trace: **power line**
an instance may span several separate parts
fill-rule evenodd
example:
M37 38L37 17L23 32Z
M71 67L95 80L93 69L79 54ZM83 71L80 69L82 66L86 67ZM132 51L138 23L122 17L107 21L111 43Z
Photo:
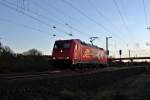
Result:
M60 9L56 8L58 7L52 6L54 5L49 6L48 3L44 3L48 6L46 7L49 7L53 9L57 12L63 15L64 16L69 18L70 19L75 20L79 23L81 23L80 20L73 17L69 15L66 16L66 13ZM45 1L46 0L44 0L44 1Z
M34 5L39 7L41 10L46 11L49 13L50 12L51 13L49 10L39 4L39 3L31 1ZM60 23L65 23L67 22L65 22L59 18L58 18L59 17L54 15L56 14L51 14L51 16L52 16L56 19L57 19L58 22L58 19ZM64 25L65 24L63 24L63 25Z
M129 29L128 28L124 18L122 14L118 4L117 4L116 0L113 0L114 3L121 18L123 24L128 32L130 33Z
M46 31L32 27L24 24L20 24L10 20L2 18L0 18L0 19L1 22L5 22L19 26L30 29L36 31L43 33L48 33Z
M96 24L101 27L101 28L107 32L109 32L111 35L111 32L103 25L99 23L87 15L82 11L71 3L65 0L61 0L64 1L62 2L76 10L77 11L82 15L92 22Z
M81 35L85 33L84 37L86 35L91 35L89 34L85 34L87 33L83 32L76 28L67 23L63 21L57 17L56 16L52 15L50 16L53 16L58 19L56 20L58 21L54 21L63 26L68 26L70 28L71 26L71 30L72 29L80 33L81 33ZM43 7L36 2L31 2L37 6L41 6L40 7L43 11L47 11L48 13L48 10ZM50 19L44 16L43 17L49 20ZM32 12L33 12L33 11L32 10ZM38 13L38 15L39 15L39 14Z
M98 23L94 20L88 16L82 11L76 7L71 3L66 1L67 0L63 0L63 2L71 7L77 11L82 15L88 19L89 20L93 22L102 28L110 34L112 35L112 33L101 24ZM123 40L122 38L121 40ZM120 38L120 37L119 36L119 38Z
M88 0L89 4L93 7L91 8L95 8L95 10L100 16L104 18L104 20L108 22L110 25L111 23L111 26L115 28L119 33L121 33L119 29L118 31L118 27L117 29L114 24L110 21L110 19L103 14L93 3L91 0ZM122 40L123 40L120 36L120 35L115 34L116 36ZM126 43L125 40L124 42Z
M132 33L131 34L131 29L130 31L125 20L122 13L121 12L120 7L119 9L119 5L118 5L116 0L113 0L115 7L116 7L119 14L120 15L123 26L124 26L128 33L130 33L131 37L134 37ZM135 40L132 40L132 43L135 43Z
M49 27L54 28L54 26L53 25L51 25L37 18L37 17L35 17L21 10L20 10L8 5L8 3L12 5L11 3L5 0L6 3L3 2L2 1L0 3L1 4L6 7L9 8L28 17L30 17L31 19L33 19L37 21L40 23L44 24L45 25ZM63 32L66 34L69 35L68 33L61 29L60 28L57 28L56 30ZM7 4L6 4L7 3ZM56 28L56 27L55 28Z
M57 20L57 21L49 18L45 16L33 11L34 10L30 10L26 11L29 12L35 15L45 19L49 21L50 20L54 22L59 24L60 25L64 26L66 25L62 23ZM73 36L73 35L69 33L62 29L59 29L59 31L63 31L63 32L68 34L69 36ZM82 33L82 32L77 29L73 27L72 28L72 29L81 33ZM16 5L5 0L6 2L12 5L16 6ZM24 10L23 8L22 10ZM81 34L81 35L82 35L83 34Z
M43 24L49 27L53 27L52 25L49 25L49 24L33 16L32 16L30 14L27 13L22 11L22 10L17 9L11 6L7 5L6 3L0 2L4 6L13 10L26 16L31 18L31 19L33 19L39 22L38 22ZM5 1L6 2L6 1ZM8 2L7 3L8 3ZM10 3L10 2L9 3Z
M112 35L112 33L106 28L104 28L106 27L101 24L97 22L93 19L88 16L82 11L71 3L65 0L62 0L63 2L77 11L82 15L92 22L96 24L106 31L107 32ZM121 40L123 40L122 38ZM120 38L120 37L119 36L119 38ZM125 43L126 45L126 42Z
M102 12L94 5L92 1L88 0L89 4L93 7L91 8L95 8L95 11L102 17L112 25L114 25Z
M146 1L142 0L143 7L145 18L146 27L148 28L148 19L146 11L146 7L145 2Z
M29 12L35 15L43 18L47 20L49 20L49 18L45 16L33 11L34 10L29 9L31 10L26 11ZM16 4L9 2L6 0L5 1L5 2L11 5L16 6ZM57 21L52 19L50 20L59 24L62 24ZM21 10L25 11L22 7Z

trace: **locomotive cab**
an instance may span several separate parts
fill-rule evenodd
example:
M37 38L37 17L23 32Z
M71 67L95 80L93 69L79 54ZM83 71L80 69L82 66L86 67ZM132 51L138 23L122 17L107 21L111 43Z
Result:
M72 58L71 60L72 56L73 52L72 54L73 48L72 49L73 45L73 41L71 40L60 40L55 42L52 55L53 63L54 66L57 66L61 68L62 67L63 68L71 65L72 63Z

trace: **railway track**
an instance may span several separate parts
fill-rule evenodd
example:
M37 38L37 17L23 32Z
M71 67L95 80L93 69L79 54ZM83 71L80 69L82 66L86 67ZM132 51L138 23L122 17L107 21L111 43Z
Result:
M142 66L137 66L133 67L120 67L122 68L116 67L108 67L100 69L83 70L73 70L75 71L67 69L65 70L54 70L42 72L26 73L10 74L0 74L0 80L3 81L22 81L31 80L47 78L53 78L68 77L75 76L84 75L88 75L96 73L101 73L101 72L105 73L106 72L108 73L113 71L122 70L139 69L137 68L142 69L146 68L143 66Z
M7 81L18 80L22 80L35 79L44 77L52 75L51 76L57 75L55 74L62 72L58 70L54 70L52 71L48 71L40 72L36 72L30 73L32 72L28 73L22 73L8 74L1 74L0 77L1 82L2 80Z

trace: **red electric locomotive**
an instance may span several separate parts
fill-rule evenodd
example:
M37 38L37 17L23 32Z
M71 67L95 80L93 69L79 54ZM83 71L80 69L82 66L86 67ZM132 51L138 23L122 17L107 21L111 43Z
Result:
M53 65L57 67L69 67L67 66L72 67L82 67L82 68L86 66L86 67L89 66L89 67L91 66L93 67L97 65L107 65L107 55L105 50L96 46L89 44L86 43L81 41L82 40L76 39L72 39L70 40L61 40L55 41L54 48L53 47L52 57Z

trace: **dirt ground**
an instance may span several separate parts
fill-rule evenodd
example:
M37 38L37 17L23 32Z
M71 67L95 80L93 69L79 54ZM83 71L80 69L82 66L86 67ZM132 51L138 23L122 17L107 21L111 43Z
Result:
M77 76L58 78L44 79L28 81L24 81L4 82L0 82L0 100L149 100L150 98L149 93L150 95L150 72L148 71L141 71L141 69L139 70L126 70L114 72L103 73L99 73L91 75L81 76L75 77Z

